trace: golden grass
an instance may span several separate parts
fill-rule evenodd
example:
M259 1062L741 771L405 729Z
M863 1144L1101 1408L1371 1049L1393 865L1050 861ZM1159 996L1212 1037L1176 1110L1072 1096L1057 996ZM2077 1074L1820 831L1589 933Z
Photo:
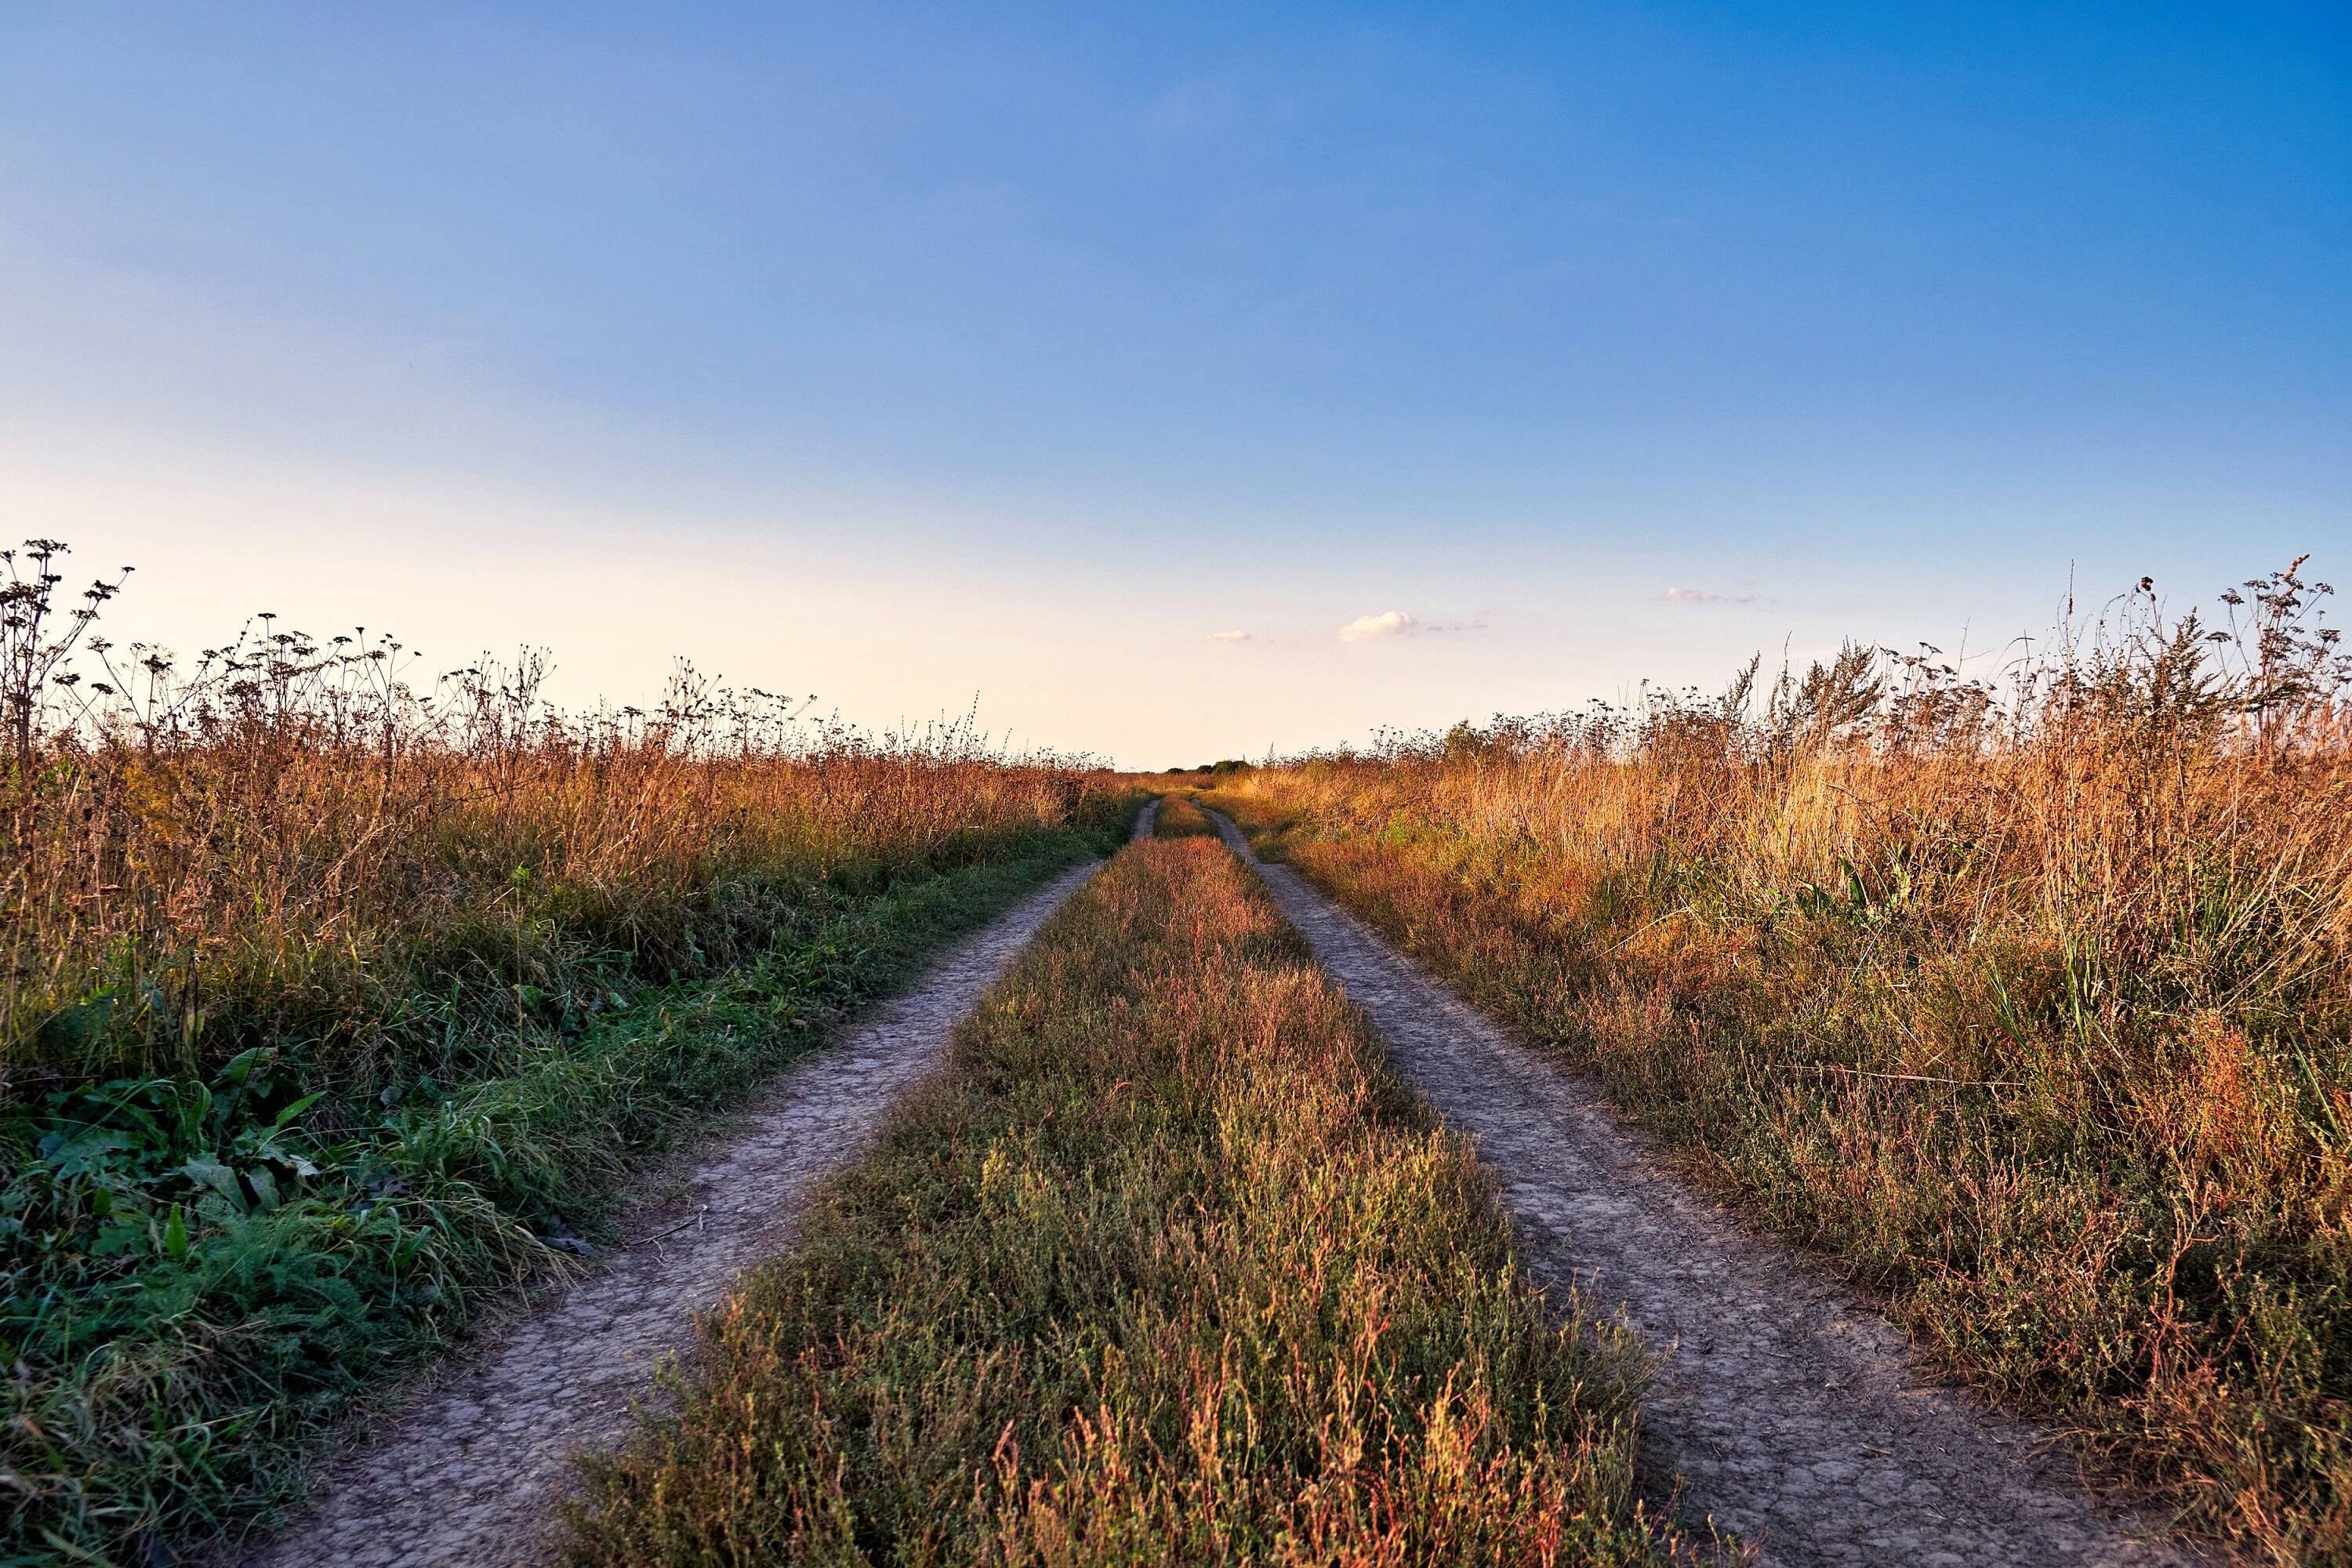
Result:
M2092 1446L2252 1554L2282 1563L2352 1561L2352 773L2340 657L2307 620L2310 593L2290 575L2248 585L2261 615L2244 637L2219 646L2136 599L2116 625L1988 691L1927 658L1894 669L1858 654L1764 703L1660 700L1638 711L1469 728L1374 759L1328 757L1227 780L1213 801L1471 994L1560 1048L1679 1147L1692 1169L1883 1288L1924 1342L1993 1394L2076 1425Z
M1636 1357L1618 1335L1576 1321L1555 1325L1510 1263L1507 1226L1468 1149L1423 1123L1355 1016L1236 859L1213 840L1191 835L1129 847L1050 926L962 1031L948 1079L898 1112L877 1150L824 1194L794 1254L762 1269L711 1321L679 1409L625 1459L599 1463L568 1554L575 1564L730 1562L1067 1564L1115 1563L1545 1563L1647 1562L1662 1544L1631 1498Z
M412 686L394 643L324 643L274 630L205 655L183 677L163 655L57 629L51 547L0 566L0 1559L58 1552L145 1561L150 1543L253 1515L292 1494L308 1446L342 1405L464 1327L496 1291L555 1273L603 1234L637 1163L756 1082L944 941L1118 833L1134 799L1127 785L1059 758L998 756L965 724L877 741L681 672L656 710L564 714L539 700L536 659ZM78 636L88 662L79 676L60 660Z
M1214 835L1214 826L1192 801L1181 795L1168 795L1161 796L1155 826L1155 837L1165 839Z
M756 947L796 888L816 880L854 890L985 859L1011 840L1066 826L1095 776L1053 759L1000 759L964 727L877 741L834 727L800 727L769 699L725 691L683 672L656 712L567 716L537 700L538 668L471 669L429 694L390 678L377 653L341 651L286 634L184 684L105 703L75 727L53 729L0 783L0 826L13 845L0 881L0 1085L120 1072L188 1071L250 1043L256 1030L300 1038L362 1076L384 1070L413 999L482 986L593 996L598 971L655 975L710 972Z

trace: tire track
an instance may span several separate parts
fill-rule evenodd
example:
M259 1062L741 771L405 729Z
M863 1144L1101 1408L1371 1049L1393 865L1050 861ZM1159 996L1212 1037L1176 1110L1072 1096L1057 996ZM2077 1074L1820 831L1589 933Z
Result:
M690 1347L696 1315L715 1306L743 1269L785 1248L812 1183L856 1157L902 1091L941 1062L950 1033L1045 921L1100 868L1097 861L1066 871L986 927L949 947L912 989L885 1003L834 1042L784 1070L752 1106L745 1135L694 1170L677 1211L698 1216L688 1226L615 1253L610 1266L451 1363L386 1427L328 1472L310 1512L281 1534L213 1556L245 1568L478 1568L541 1560L550 1512L575 1451L617 1445L658 1363ZM1139 814L1135 836L1150 833L1158 801Z
M2006 1419L1916 1363L1906 1335L1782 1243L1752 1232L1670 1173L1648 1140L1617 1123L1598 1089L1566 1073L1431 979L1288 867L1259 862L1230 818L1212 813L1224 840L1260 871L1285 913L1379 1029L1403 1074L1449 1123L1472 1136L1498 1180L1531 1275L1546 1284L1572 1284L1625 1315L1665 1357L1643 1408L1644 1467L1683 1478L1683 1513L1734 1531L1775 1563L1996 1568L2050 1563L2153 1568L2201 1562L2147 1521L2100 1510L2049 1432Z

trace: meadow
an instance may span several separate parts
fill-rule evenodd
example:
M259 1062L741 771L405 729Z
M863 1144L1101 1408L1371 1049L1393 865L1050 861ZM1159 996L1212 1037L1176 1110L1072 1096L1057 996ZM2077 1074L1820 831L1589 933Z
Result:
M2168 615L2147 585L1983 679L1928 647L1901 657L1864 646L1762 687L1753 666L1720 695L1651 690L1631 704L1486 724L1184 782L1465 994L1596 1079L1693 1176L1880 1293L1927 1351L1998 1400L2075 1432L2096 1474L2158 1501L2251 1558L2282 1564L2352 1562L2352 669L2320 613L2327 590L2288 570L2229 592L2213 617Z
M1672 1477L1634 1474L1644 1349L1582 1299L1526 1283L1489 1174L1401 1088L1366 1026L1181 792L1195 791L1460 990L1601 1085L1695 1179L1881 1297L1934 1361L2077 1438L2091 1473L2260 1562L2352 1563L2352 668L2297 568L2242 585L2210 616L2168 614L2148 585L1983 677L1936 651L1853 647L1801 672L1384 741L1375 748L1145 779L991 746L968 721L877 737L682 667L649 709L559 709L537 654L433 675L391 637L311 638L267 618L188 660L105 637L121 578L69 597L51 543L0 556L0 1353L2 1562L125 1562L247 1528L294 1499L341 1424L457 1338L594 1262L673 1150L940 949L1059 871L1113 849L1148 790L1168 788L1157 827L1075 897L956 1037L949 1071L898 1109L880 1143L824 1188L795 1250L755 1273L705 1327L671 1414L589 1468L563 1546L574 1562L1643 1561L1707 1554L1653 1511Z
M830 1183L793 1252L758 1273L706 1324L696 1370L672 1379L679 1405L626 1455L593 1463L566 1557L578 1565L734 1562L1066 1564L1130 1562L1649 1563L1677 1545L1633 1498L1633 1422L1644 1366L1639 1348L1570 1299L1545 1302L1517 1272L1491 1182L1463 1142L1433 1129L1393 1077L1361 1021L1197 811L1168 802L1156 839L1128 847L1055 919L958 1035L949 1072L901 1107L869 1155Z
M0 658L0 1362L12 1366L0 1427L1 1560L105 1559L240 1522L296 1494L313 1441L359 1396L467 1327L514 1288L555 1279L609 1238L631 1174L946 941L1053 873L1114 843L1138 797L1080 760L1001 754L966 722L874 738L762 692L731 690L681 667L655 707L568 713L544 700L541 655L431 676L392 637L312 638L265 618L183 665L163 650L103 636L118 578L72 600L51 542L5 554Z

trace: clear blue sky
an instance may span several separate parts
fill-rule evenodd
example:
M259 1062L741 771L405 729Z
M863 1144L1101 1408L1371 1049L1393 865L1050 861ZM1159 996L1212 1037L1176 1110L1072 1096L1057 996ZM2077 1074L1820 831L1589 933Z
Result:
M485 646L551 643L569 694L641 695L677 653L750 682L810 690L877 724L966 706L1018 737L1153 765L1620 694L1643 679L1713 683L1750 650L1806 655L1847 635L1988 647L2047 624L2073 571L2092 601L2150 572L2183 603L2310 549L2323 575L2352 571L2352 8L2241 5L882 6L24 5L0 19L0 527L73 539L80 566L139 563L121 626L194 647L257 608L312 626L395 626L449 664Z

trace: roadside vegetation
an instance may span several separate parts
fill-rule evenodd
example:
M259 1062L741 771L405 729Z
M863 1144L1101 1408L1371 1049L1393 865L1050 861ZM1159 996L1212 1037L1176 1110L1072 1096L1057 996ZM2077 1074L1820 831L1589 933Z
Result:
M1154 822L1154 836L1160 838L1175 838L1213 836L1216 830L1213 823L1192 800L1178 795L1162 795Z
M1219 779L1209 800L1444 977L1598 1078L1700 1176L1885 1292L1921 1341L1993 1394L2079 1429L2091 1447L2250 1555L2284 1564L2352 1562L2352 669L2317 611L2327 590L2290 570L2227 594L2215 619L2168 616L2147 586L1994 678L1972 679L1934 648L1901 658L1865 647L1759 689L1753 667L1718 698L1655 691L1633 706L1492 723Z
M424 679L392 638L312 639L270 621L183 667L156 648L110 644L99 618L121 580L66 597L55 544L30 544L0 567L0 1561L146 1561L151 1543L200 1535L288 1498L312 1436L388 1371L467 1325L499 1290L551 1278L611 1238L623 1174L812 1042L845 1009L901 978L926 952L1055 871L1113 843L1138 797L1077 763L999 756L964 725L877 740L680 669L657 708L566 714L541 700L538 658Z
M810 1211L799 1247L754 1275L706 1325L695 1370L676 1379L679 1404L623 1457L593 1461L567 1552L575 1566L731 1562L1057 1564L1126 1563L1644 1563L1667 1548L1633 1498L1633 1426L1643 1360L1621 1331L1578 1315L1557 1323L1511 1262L1507 1225L1467 1146L1424 1123L1353 1012L1196 809L1168 801L1154 840L1129 847L1059 914L959 1033L950 1071L898 1110L874 1151L831 1183Z

